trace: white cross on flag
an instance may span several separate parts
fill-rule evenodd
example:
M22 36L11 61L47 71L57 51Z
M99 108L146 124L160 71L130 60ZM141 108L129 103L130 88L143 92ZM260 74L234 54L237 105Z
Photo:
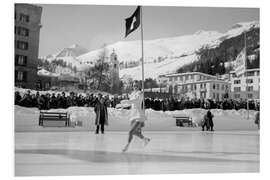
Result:
M246 49L244 48L238 55L236 59L235 68L235 72L237 76L241 75L242 73L243 75L246 69Z
M140 25L140 7L139 5L131 17L125 19L126 23L126 32L125 37L126 37L132 32L137 29Z

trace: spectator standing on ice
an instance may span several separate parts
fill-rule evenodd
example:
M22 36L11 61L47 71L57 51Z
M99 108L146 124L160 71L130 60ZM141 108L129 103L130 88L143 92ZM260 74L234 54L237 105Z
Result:
M210 131L214 131L213 127L214 127L213 119L214 115L212 114L210 110L208 110L207 115L208 120L209 118Z
M260 112L258 111L255 116L255 124L257 124L259 130L260 128Z
M135 81L133 85L133 91L130 96L130 100L123 100L122 99L121 104L128 104L132 106L131 113L132 111L132 115L130 119L131 123L131 128L129 132L128 142L122 151L124 152L127 151L130 144L133 138L133 135L135 135L142 139L144 141L145 145L150 141L150 139L143 136L142 133L142 128L144 127L144 123L146 119L146 118L143 107L143 95L141 91L139 90L139 86L138 81Z
M105 100L102 96L102 94L99 94L95 104L94 110L96 114L95 124L96 126L96 134L100 133L99 132L99 126L101 126L101 133L104 134L104 125L108 125L108 117L107 108Z

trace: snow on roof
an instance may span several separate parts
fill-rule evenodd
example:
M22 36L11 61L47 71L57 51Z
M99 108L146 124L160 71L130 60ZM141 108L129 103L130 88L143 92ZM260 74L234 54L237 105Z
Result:
M36 73L40 76L44 76L55 77L60 76L58 74L54 73L51 72L44 69L41 69Z

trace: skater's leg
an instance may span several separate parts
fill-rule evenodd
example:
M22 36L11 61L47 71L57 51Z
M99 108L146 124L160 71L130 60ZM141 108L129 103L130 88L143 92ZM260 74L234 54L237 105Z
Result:
M100 133L99 132L99 125L96 125L96 134Z
M150 138L145 137L142 133L142 128L143 126L140 122L140 125L136 130L134 134L135 135L144 141L144 146L146 146L150 140Z
M101 124L101 133L104 134L104 124Z
M127 151L128 148L133 138L133 136L135 133L137 128L139 127L139 123L138 122L134 122L133 124L132 122L132 126L129 132L128 142L125 147L124 146L123 152Z

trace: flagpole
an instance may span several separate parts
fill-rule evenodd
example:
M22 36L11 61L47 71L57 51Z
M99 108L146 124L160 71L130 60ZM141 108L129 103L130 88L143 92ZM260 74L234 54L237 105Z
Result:
M248 91L248 83L247 79L248 81L247 68L247 56L246 41L246 30L244 33L244 41L245 55L245 67L246 81L246 85L247 99L247 114L248 112L247 118L249 121L249 106Z
M144 52L143 48L144 50L143 45L143 28L142 15L143 11L142 13L142 6L140 6L141 14L140 12L140 17L141 33L141 39L142 55L142 84L143 100L143 110L145 114L145 109L144 94Z

